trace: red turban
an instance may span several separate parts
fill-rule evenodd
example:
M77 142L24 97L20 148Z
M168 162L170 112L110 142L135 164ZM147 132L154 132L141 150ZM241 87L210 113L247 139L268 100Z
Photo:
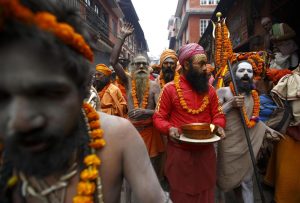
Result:
M205 54L203 47L196 43L190 43L181 47L179 51L179 61L181 65L184 65L184 62L188 59L197 54Z

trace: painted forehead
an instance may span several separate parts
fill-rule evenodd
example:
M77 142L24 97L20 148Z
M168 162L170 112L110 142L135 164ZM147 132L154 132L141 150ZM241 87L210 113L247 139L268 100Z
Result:
M163 62L171 62L175 63L174 59L173 59L170 57L166 58Z
M147 59L143 56L138 56L134 58L134 61L135 63L140 62L146 62L147 64Z
M197 54L192 57L192 62L198 63L199 62L205 62L206 63L207 62L207 58L205 54Z
M251 69L252 71L252 65L248 62L242 62L239 64L238 65L237 71L240 69Z

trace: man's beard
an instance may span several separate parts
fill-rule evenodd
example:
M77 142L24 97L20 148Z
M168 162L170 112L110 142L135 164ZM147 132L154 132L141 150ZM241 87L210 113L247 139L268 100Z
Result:
M244 76L240 79L236 78L236 82L239 93L246 93L244 94L248 95L250 94L252 89L253 89L253 83L252 78L251 80L248 76Z
M195 91L201 94L202 93L206 93L208 90L208 78L206 72L200 73L197 71L192 67L191 66L186 75L186 78L187 80Z
M93 83L93 85L96 89L98 92L102 90L110 81L110 78L103 78L103 80L99 80L95 79Z
M81 150L87 145L88 141L88 135L87 135L85 123L82 116L78 120L78 124L76 124L71 132L67 135L63 135L63 132L59 132L43 133L43 135L34 132L26 134L15 134L8 136L9 138L5 140L5 150L7 159L11 162L13 166L16 170L24 173L25 175L40 178L59 173L65 171L69 168L73 161L75 161L83 159L83 155ZM31 136L35 140L49 143L48 148L41 152L33 153L23 150L18 147L23 140L23 136ZM76 153L81 156L77 157L76 158Z
M168 68L162 67L163 78L166 84L167 83L171 81L173 81L175 73L171 68Z
M135 74L136 89L136 93L138 101L141 102L143 100L144 94L146 90L147 86L149 82L149 74L145 72L138 72L136 73Z

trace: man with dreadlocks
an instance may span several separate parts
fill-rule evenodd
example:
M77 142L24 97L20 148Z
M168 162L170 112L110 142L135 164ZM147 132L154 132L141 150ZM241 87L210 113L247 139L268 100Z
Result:
M165 197L156 177L142 140L133 126L125 119L97 112L89 105L82 102L88 93L89 79L93 73L93 66L88 62L93 60L93 53L83 35L86 31L82 26L77 12L64 6L61 1L54 4L49 0L0 0L0 105L0 143L3 143L3 151L1 159L0 182L0 203L13 202L48 203L67 202L79 203L90 202L119 202L123 177L127 179L133 191L140 202L164 202Z

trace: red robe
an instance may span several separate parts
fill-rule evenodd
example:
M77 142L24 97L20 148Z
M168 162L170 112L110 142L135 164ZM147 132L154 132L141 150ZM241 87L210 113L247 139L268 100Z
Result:
M170 139L168 139L167 150L167 159L165 167L165 173L171 186L171 195L176 192L199 196L195 202L207 203L208 202L213 202L213 197L216 180L216 157L213 144L199 145L176 143ZM225 117L220 106L219 107L218 98L215 89L211 86L209 86L208 97L209 95L209 103L205 110L198 114L191 114L184 110L180 104L177 92L173 81L164 86L164 88L159 100L156 111L153 117L155 127L164 134L167 135L170 127L176 127L180 128L181 125L190 123L201 122L212 123L221 127L225 128ZM184 98L189 108L193 109L197 109L201 106L204 95L201 95L195 92L187 81L184 76L180 76L180 86L182 90ZM173 195L173 201L176 202L175 198L179 195Z

